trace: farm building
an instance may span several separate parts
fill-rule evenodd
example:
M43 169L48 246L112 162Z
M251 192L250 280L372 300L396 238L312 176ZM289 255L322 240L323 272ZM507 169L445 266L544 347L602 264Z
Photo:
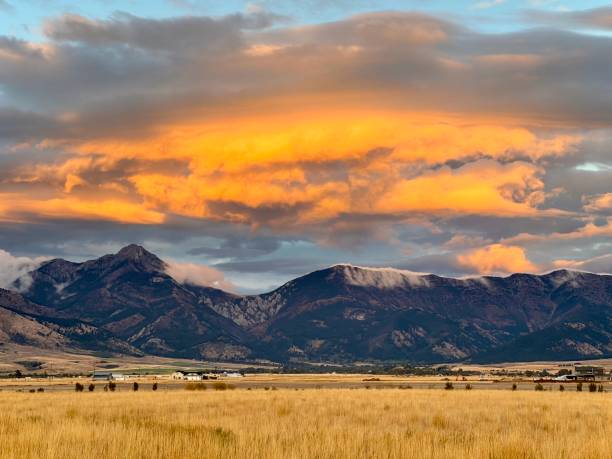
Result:
M240 378L244 376L240 373L236 372L224 372L222 375L222 376L232 378Z
M92 379L94 380L101 381L122 381L126 379L127 379L125 375L119 373L103 372L98 372L94 371L92 375Z
M197 373L189 373L187 374L186 374L184 379L188 381L200 381L204 378L203 377L201 374Z
M605 376L605 371L603 367L591 366L584 366L580 365L574 367L574 374L577 379L603 379Z
M182 371L175 371L171 376L173 380L184 380L185 378L186 373Z
M98 372L94 371L92 375L92 379L95 381L103 381L101 380L107 381L111 379L111 372Z

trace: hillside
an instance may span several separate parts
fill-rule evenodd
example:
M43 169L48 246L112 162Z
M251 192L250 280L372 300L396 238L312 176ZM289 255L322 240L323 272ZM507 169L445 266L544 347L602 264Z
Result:
M9 310L56 332L74 344L91 349L102 348L155 355L234 360L262 358L278 361L297 360L346 362L360 360L431 362L601 358L612 356L612 276L562 270L543 275L517 274L506 277L485 277L458 279L418 274L386 268L366 268L347 265L338 265L297 278L271 292L262 295L238 296L215 289L179 283L166 273L166 263L141 247L132 244L116 253L82 263L74 263L59 259L47 262L31 273L31 284L21 297L15 296ZM90 333L76 334L75 328L90 329Z

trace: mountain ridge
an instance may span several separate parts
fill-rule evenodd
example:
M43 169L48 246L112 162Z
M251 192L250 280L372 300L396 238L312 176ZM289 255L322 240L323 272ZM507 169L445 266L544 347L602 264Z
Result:
M49 260L30 273L27 288L17 281L14 288L23 290L24 300L13 312L48 321L77 321L111 337L128 351L170 356L238 360L260 358L280 361L307 360L343 362L361 360L406 360L428 363L471 360L512 360L513 356L583 358L612 356L612 276L561 269L540 275L517 273L504 277L490 276L454 278L387 268L373 268L339 264L300 276L269 292L257 295L236 295L214 288L178 282L167 273L167 263L140 246L131 243L116 253L79 263L59 259Z

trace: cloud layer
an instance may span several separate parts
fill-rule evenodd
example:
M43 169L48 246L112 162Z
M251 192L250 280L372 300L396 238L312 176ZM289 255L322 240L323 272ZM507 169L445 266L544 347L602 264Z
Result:
M27 274L29 272L38 267L46 258L41 258L17 257L12 255L4 250L0 250L0 288L6 289L11 287L11 285L15 280L20 279L20 286L27 289L31 280Z
M5 248L14 251L16 228L41 229L55 224L79 234L86 224L103 222L106 229L87 234L86 239L100 240L147 237L183 263L191 258L244 272L246 266L287 266L287 259L304 256L301 246L314 247L320 258L304 262L304 268L353 256L358 264L388 264L400 267L428 266L441 273L532 271L607 255L610 211L612 96L610 92L612 38L577 32L576 24L605 29L605 11L534 14L532 21L546 22L551 27L504 34L484 34L459 23L420 13L388 12L362 14L331 23L292 25L286 17L258 8L222 17L191 16L155 19L117 13L106 19L70 14L47 19L41 26L46 38L38 43L0 36L0 224L6 233ZM271 251L247 250L232 242L244 237L271 242ZM184 270L184 279L194 282L197 276L224 283L217 273ZM164 243L178 231L185 242L180 253ZM200 228L222 227L220 236L207 241ZM49 254L63 251L54 241L44 248ZM584 164L601 164L598 170Z

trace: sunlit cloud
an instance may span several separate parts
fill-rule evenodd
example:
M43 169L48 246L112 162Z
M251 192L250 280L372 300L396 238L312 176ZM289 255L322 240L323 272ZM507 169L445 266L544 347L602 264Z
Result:
M473 270L481 274L500 274L518 272L537 272L539 268L528 259L523 248L515 246L508 246L500 244L494 244L471 251L458 255L457 260L460 265Z
M573 260L570 250L581 251L581 261L602 256L607 248L595 244L610 236L609 150L612 100L609 90L612 38L565 31L567 24L607 25L592 11L538 17L552 26L548 29L489 34L476 31L459 22L416 12L373 12L322 23L296 24L262 7L218 17L192 16L153 19L118 12L104 19L70 13L44 19L40 43L0 36L0 79L3 103L0 113L0 225L11 230L60 222L67 227L100 222L131 231L162 235L177 228L196 239L205 225L223 225L224 233L307 241L310 246L352 254L386 251L384 256L397 265L414 259L456 272L501 273L550 267L555 260ZM223 284L223 277L188 264L178 276L192 282L198 275ZM484 9L504 3L474 1L474 6ZM290 260L297 249L279 243ZM245 260L225 260L236 269ZM494 222L481 228L477 222Z

